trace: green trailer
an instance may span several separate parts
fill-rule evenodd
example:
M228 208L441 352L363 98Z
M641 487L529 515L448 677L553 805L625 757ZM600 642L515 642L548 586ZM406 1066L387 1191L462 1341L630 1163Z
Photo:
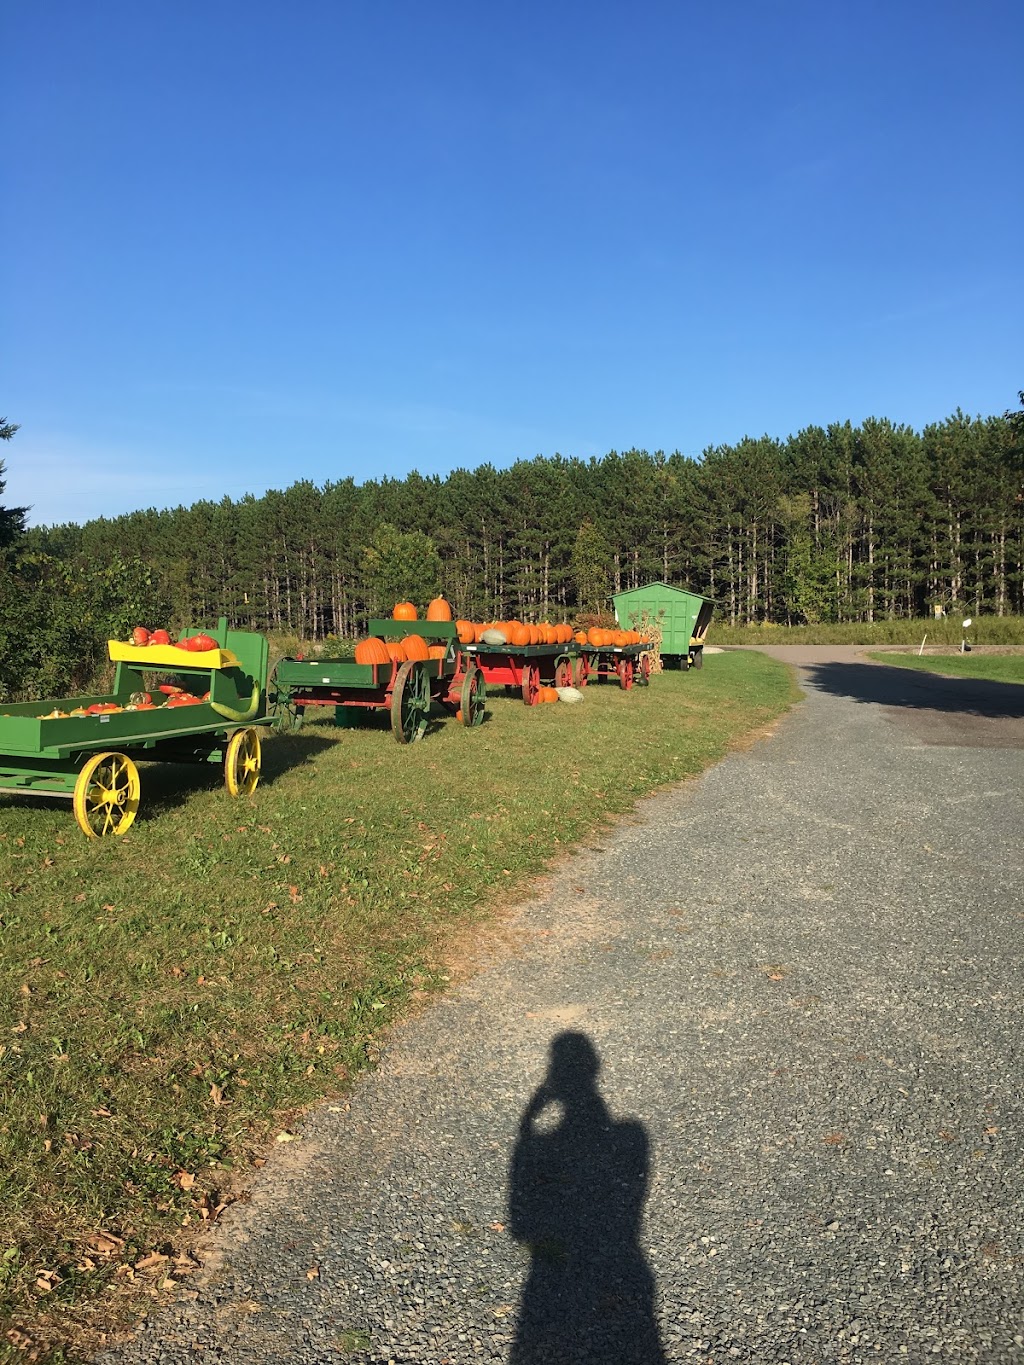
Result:
M276 727L286 731L300 728L306 713L325 707L333 710L337 724L348 724L372 712L388 714L394 738L405 745L423 738L434 703L455 716L471 729L484 722L487 690L482 672L460 644L453 621L397 620L385 617L368 621L369 634L380 638L417 635L427 641L435 656L420 660L393 660L386 664L361 664L350 658L284 658L275 665L269 691Z
M88 837L124 834L135 819L142 789L135 759L197 763L223 763L226 786L232 795L250 794L258 784L262 751L257 727L266 723L266 687L269 646L262 635L228 629L225 617L209 633L218 647L195 653L173 646L138 646L110 640L109 655L116 667L112 693L8 704L0 710L0 793L71 799L76 820Z
M642 630L645 624L655 625L661 632L660 655L666 666L680 668L702 668L704 643L715 605L713 600L692 591L658 581L640 587L613 594L612 601L616 619L621 628Z

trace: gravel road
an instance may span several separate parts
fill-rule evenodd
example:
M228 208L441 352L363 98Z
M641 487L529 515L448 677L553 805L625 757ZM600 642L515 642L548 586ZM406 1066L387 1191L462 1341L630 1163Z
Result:
M1024 1361L1024 1211L1021 1188L1024 888L1023 689L937 679L868 663L842 649L796 653L807 697L769 738L693 782L658 796L550 875L479 972L395 1035L380 1067L339 1104L311 1115L298 1141L276 1148L247 1201L227 1212L205 1269L177 1303L154 1314L131 1343L103 1356L106 1365L192 1361L455 1365L479 1361L531 1365L659 1365L664 1362Z

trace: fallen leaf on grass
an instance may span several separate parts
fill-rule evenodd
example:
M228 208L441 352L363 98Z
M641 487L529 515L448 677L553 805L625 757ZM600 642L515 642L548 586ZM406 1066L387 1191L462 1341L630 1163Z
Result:
M289 894L289 898L292 904L296 904L302 901L303 897L299 891L297 886L289 886L288 890Z
M87 1245L92 1252L103 1256L110 1256L120 1251L124 1246L124 1240L107 1231L98 1231L90 1236L87 1240Z
M178 1185L181 1189L187 1191L192 1189L195 1183L195 1174L182 1170L177 1172L173 1178L173 1182Z
M61 1278L57 1272L53 1270L43 1270L38 1272L35 1283L35 1287L43 1293L49 1293L62 1282Z
M215 1106L219 1106L225 1103L223 1088L215 1083L210 1086L209 1096Z
M282 1131L276 1135L275 1141L278 1143L287 1143L298 1140L298 1135L287 1131Z
M168 1256L155 1250L134 1263L134 1271L143 1271L153 1269L165 1263L169 1260Z

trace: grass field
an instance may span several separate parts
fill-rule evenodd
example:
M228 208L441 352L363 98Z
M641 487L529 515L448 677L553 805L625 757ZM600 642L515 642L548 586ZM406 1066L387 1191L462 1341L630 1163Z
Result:
M222 789L217 770L164 766L143 767L143 808L124 838L85 841L65 804L0 799L0 1351L22 1362L24 1342L87 1342L132 1299L116 1286L168 1293L188 1265L145 1258L183 1246L303 1105L336 1091L370 1061L381 1029L447 980L446 951L457 936L513 901L551 859L654 788L698 772L783 711L795 696L789 670L759 655L725 654L699 672L661 675L648 690L591 686L582 704L533 707L499 696L479 730L442 722L417 745L401 748L384 729L343 730L323 723L265 742L264 780L252 797L234 801Z
M731 626L716 614L708 635L708 643L720 645L747 644L817 644L898 645L919 646L926 634L928 646L959 646L963 632L959 616L936 621L930 618L866 623L821 624L789 627L766 624L747 626ZM967 633L972 644L987 645L1024 645L1024 616L982 616L975 621Z
M936 656L909 654L887 651L868 654L871 658L894 666L960 677L966 677L1013 683L1024 684L1024 655L998 655L956 654Z

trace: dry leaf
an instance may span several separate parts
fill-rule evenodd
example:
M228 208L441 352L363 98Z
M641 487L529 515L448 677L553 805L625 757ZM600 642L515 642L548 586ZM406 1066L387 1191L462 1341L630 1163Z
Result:
M193 1188L196 1178L194 1174L181 1169L173 1178L174 1182L183 1190L187 1191Z
M55 1270L43 1270L38 1272L35 1284L37 1289L44 1293L49 1293L61 1283L61 1278Z
M162 1253L154 1251L139 1260L135 1262L134 1269L137 1271L152 1269L168 1261L169 1257Z
M492 1230L500 1233L505 1231L505 1223L495 1221L489 1225Z
M320 1277L320 1268L317 1264L306 1271L306 1278L311 1281Z
M209 1096L215 1106L219 1106L225 1102L223 1096L223 1089L215 1083L210 1086Z
M121 1250L124 1245L124 1240L107 1231L97 1231L88 1238L87 1243L91 1251L104 1256L110 1256Z
M845 1141L845 1134L841 1132L833 1132L826 1135L821 1139L823 1143L830 1145L839 1145Z
M275 1141L278 1143L287 1143L298 1140L298 1135L287 1131L282 1131L276 1135Z
M297 886L288 886L289 898L292 904L296 904L302 901L303 898L299 891Z

